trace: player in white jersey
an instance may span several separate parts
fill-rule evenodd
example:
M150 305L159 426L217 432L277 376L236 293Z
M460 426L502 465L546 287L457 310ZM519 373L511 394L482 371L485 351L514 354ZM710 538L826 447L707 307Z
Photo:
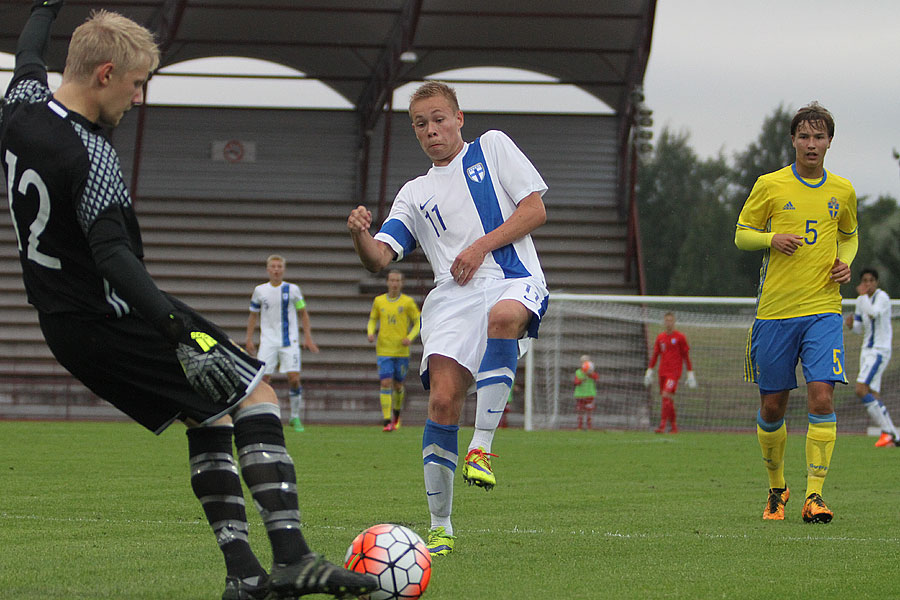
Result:
M252 354L256 351L257 358L265 363L266 382L277 367L279 372L287 374L289 386L290 424L296 432L305 431L300 418L303 406L301 376L301 350L299 340L298 315L302 324L305 347L316 354L319 350L312 337L309 314L300 288L296 284L284 282L285 259L278 255L272 255L267 258L266 265L269 281L256 287L252 293L245 343L246 349ZM253 339L258 322L260 326L260 344L257 352Z
M376 272L421 246L434 272L436 286L423 303L421 334L424 350L420 373L429 395L428 417L423 435L423 464L431 524L427 545L433 556L451 552L455 542L451 520L453 478L458 460L458 424L466 394L473 385L477 388L476 428L463 465L464 480L489 490L497 483L490 463L492 441L510 393L520 352L527 348L524 338L535 337L549 296L530 233L547 220L542 198L547 186L531 163L504 133L490 130L471 143L464 142L460 131L464 121L454 90L441 82L428 82L412 95L409 112L417 139L434 166L426 174L405 184L395 199L388 218L374 238L369 232L371 213L362 205L352 211L347 223L357 252L368 271Z
M860 356L860 368L855 390L857 396L866 408L874 422L880 427L882 434L876 442L876 447L900 446L900 436L886 408L880 399L881 380L891 356L892 344L891 306L888 294L878 287L878 272L871 267L862 270L857 292L859 293L854 314L845 316L845 325L855 333L862 333L863 338Z

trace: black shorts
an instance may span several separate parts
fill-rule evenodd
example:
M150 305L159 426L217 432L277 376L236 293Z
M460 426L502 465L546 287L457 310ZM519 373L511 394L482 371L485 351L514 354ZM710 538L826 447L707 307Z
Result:
M190 419L202 423L212 422L230 411L246 397L262 380L264 365L234 344L224 332L177 299L169 297L176 306L190 320L192 329L205 332L216 339L224 349L232 354L246 391L229 404L210 402L196 392L187 381L172 344L144 319L132 314L119 318L103 318L70 314L39 314L40 325L46 342L60 364L92 391L146 428L158 434L176 419Z

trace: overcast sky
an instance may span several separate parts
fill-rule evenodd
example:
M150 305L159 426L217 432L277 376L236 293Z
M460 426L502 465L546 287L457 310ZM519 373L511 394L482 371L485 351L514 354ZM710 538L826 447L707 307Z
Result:
M827 169L852 181L859 196L887 193L900 201L900 165L892 157L892 149L900 147L900 0L755 0L749 3L714 0L658 0L650 59L644 80L646 103L654 112L654 131L658 133L663 126L690 133L691 146L702 156L714 156L721 150L729 158L757 138L764 119L781 103L792 111L816 99L833 113L836 123L835 137L825 162Z

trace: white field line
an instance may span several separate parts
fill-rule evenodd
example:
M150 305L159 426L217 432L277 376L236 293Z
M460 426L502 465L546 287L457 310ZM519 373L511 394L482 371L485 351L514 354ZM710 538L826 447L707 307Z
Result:
M552 528L516 527L509 529L466 529L461 531L468 534L539 535L548 535L578 537L601 537L613 539L657 539L679 537L695 537L709 539L753 539L763 533L721 534L690 532L630 533L617 530ZM78 517L51 517L36 515L18 515L0 511L0 520L13 521L33 521L89 523L127 524L186 526L200 526L205 529L208 525L203 520L169 520L96 518ZM879 543L900 544L900 537L881 537L877 538L842 536L784 536L776 539L807 542L812 541L821 541L859 543ZM303 524L303 529L347 531L351 531L345 526ZM765 534L766 539L773 537Z

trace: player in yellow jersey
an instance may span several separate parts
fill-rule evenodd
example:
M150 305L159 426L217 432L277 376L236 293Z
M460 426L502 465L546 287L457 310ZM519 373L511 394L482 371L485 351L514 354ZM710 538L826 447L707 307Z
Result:
M405 397L404 380L408 370L410 350L410 345L420 333L420 311L414 300L410 297L402 293L403 275L399 270L391 270L387 277L387 293L377 296L374 300L367 327L368 342L376 342L376 325L378 329L376 352L380 383L380 399L383 416L384 431L389 432L399 427L400 415Z
M816 101L796 112L790 128L796 159L793 164L758 178L739 215L734 243L742 250L764 250L757 301L757 314L749 335L744 379L758 384L762 402L757 418L757 433L769 479L769 495L763 518L784 520L784 506L790 494L784 478L783 460L786 444L785 416L790 390L797 387L795 371L798 360L802 364L808 395L808 427L806 443L807 486L802 515L805 522L829 523L833 515L820 496L836 438L836 419L833 400L834 382L845 383L840 284L851 281L850 265L857 251L857 199L850 181L824 170L824 158L834 136L833 116Z

